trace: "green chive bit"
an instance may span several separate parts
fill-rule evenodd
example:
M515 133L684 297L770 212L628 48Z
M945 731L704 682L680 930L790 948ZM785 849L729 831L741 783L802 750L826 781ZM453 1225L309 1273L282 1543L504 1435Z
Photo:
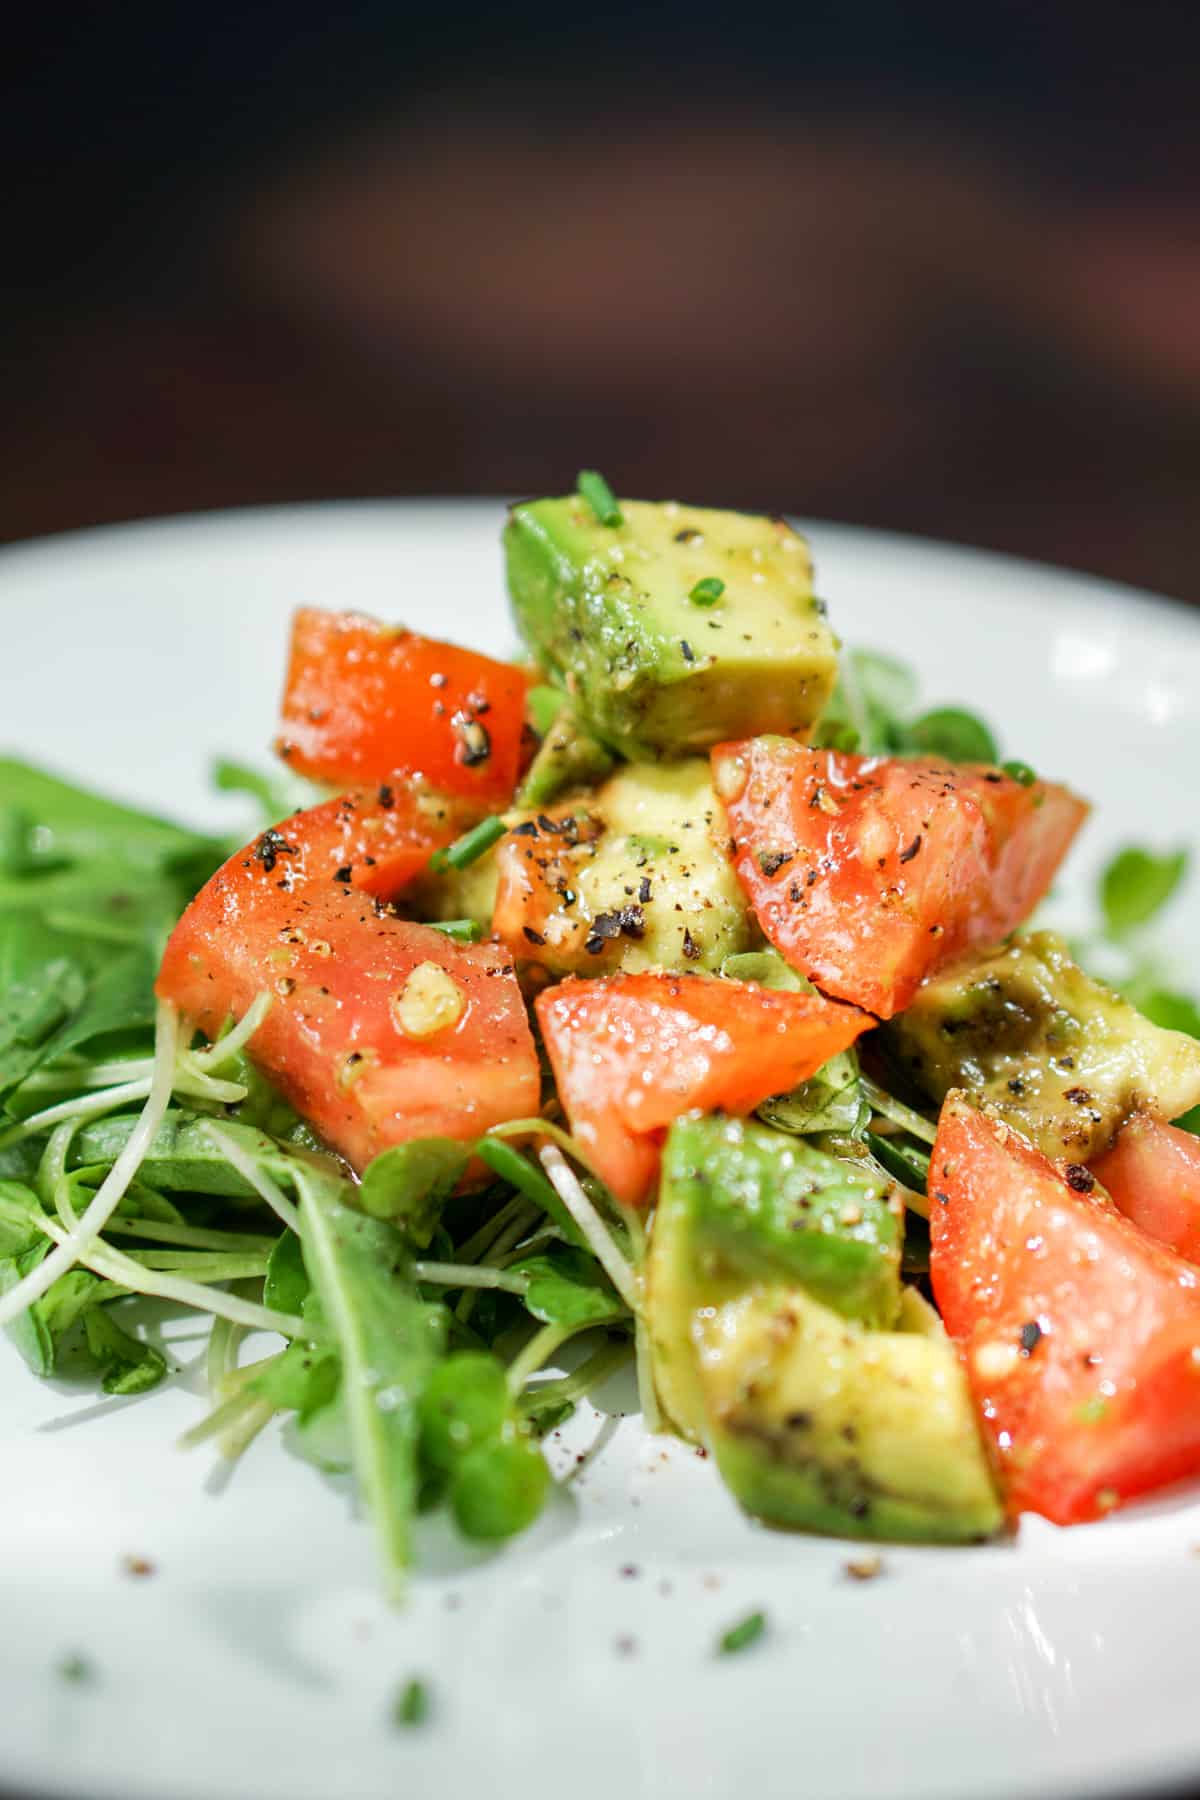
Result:
M478 921L468 918L446 921L431 921L431 927L455 941L469 943L478 943L482 937L482 928Z
M614 492L601 473L594 470L584 470L578 474L576 490L592 509L600 523L609 527L619 527L625 522Z
M690 591L689 598L696 605L706 607L714 605L721 597L725 590L725 584L722 579L715 577L707 577L697 581Z
M724 1633L718 1641L718 1654L733 1654L739 1652L753 1644L764 1634L767 1624L766 1613L759 1611L749 1615Z
M427 1721L430 1709L430 1700L428 1690L424 1682L414 1677L402 1687L396 1698L393 1709L393 1720L396 1725L405 1728L420 1726Z
M63 1656L57 1664L57 1674L63 1681L74 1684L87 1682L92 1679L94 1672L93 1665L85 1656L78 1652L70 1652Z
M472 864L485 854L505 834L507 827L502 815L494 815L485 819L445 849L434 852L429 865L432 872L441 873L451 868L462 869Z
M1010 760L1001 764L1001 769L1003 773L1023 786L1028 787L1036 784L1038 777L1035 771L1027 763L1017 760Z

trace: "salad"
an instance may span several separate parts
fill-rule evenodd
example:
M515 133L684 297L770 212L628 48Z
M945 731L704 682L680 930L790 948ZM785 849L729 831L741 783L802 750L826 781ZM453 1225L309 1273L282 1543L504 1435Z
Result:
M1025 1511L1076 1524L1200 1468L1200 1012L1161 980L1144 932L1185 874L1186 855L1128 848L1104 872L1097 932L1073 945L1031 922L1089 810L1084 799L1001 752L984 721L957 707L921 711L911 675L888 657L843 650L814 591L807 544L783 519L617 499L599 475L585 472L573 494L513 506L503 544L514 619L529 659L507 663L350 612L298 611L285 672L276 779L225 763L217 780L254 796L263 824L238 847L113 802L14 760L0 767L0 1324L35 1373L88 1375L113 1395L149 1392L169 1373L132 1300L145 1295L210 1316L209 1409L186 1438L238 1457L274 1419L318 1469L352 1471L375 1523L389 1586L402 1582L418 1512L446 1507L465 1537L500 1542L534 1522L551 1482L540 1440L623 1365L635 1371L645 1424L701 1446L742 1507L769 1525L868 1539L963 1544L998 1536Z

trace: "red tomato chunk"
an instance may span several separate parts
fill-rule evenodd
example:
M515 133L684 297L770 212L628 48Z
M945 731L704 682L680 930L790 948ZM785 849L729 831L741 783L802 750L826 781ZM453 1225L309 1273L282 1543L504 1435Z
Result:
M1062 1525L1094 1518L1138 1494L1200 1471L1200 1272L1148 1236L1096 1193L1080 1192L1062 1172L1009 1128L973 1109L962 1094L951 1093L943 1106L929 1177L932 1282L947 1328L961 1343L972 1392L995 1451L1010 1513L1032 1510Z
M1064 787L1039 782L1027 787L994 769L851 755L810 749L783 738L765 737L720 745L712 753L716 790L726 806L736 850L736 870L765 934L784 957L826 991L886 1019L904 1008L925 976L968 945L999 940L1025 918L1044 893L1089 809Z
M1124 1125L1110 1149L1090 1165L1094 1174L1104 1184L1120 1211L1150 1235L1191 1262L1200 1264L1200 1140L1193 1134L1146 1114L1137 1114Z
M294 617L277 752L297 773L336 785L383 781L395 772L421 773L435 789L477 800L481 809L509 802L518 777L529 674L518 667L354 613L303 608Z
M850 1043L873 1022L858 1010L809 994L780 991L706 975L641 973L600 980L569 980L539 996L535 1006L560 1095L576 1136L617 1198L631 1204L643 1200L657 1173L660 1141L672 1119L693 1108L745 1114L768 1096L792 1089Z
M525 1008L507 952L492 945L459 945L430 927L399 919L382 903L329 876L325 851L309 856L295 849L310 815L301 814L231 858L189 906L169 940L157 982L158 994L176 1004L211 1039L230 1017L240 1018L264 988L273 993L272 1007L248 1046L252 1059L312 1126L358 1170L390 1145L428 1134L471 1140L496 1123L537 1110L540 1084L537 1057Z

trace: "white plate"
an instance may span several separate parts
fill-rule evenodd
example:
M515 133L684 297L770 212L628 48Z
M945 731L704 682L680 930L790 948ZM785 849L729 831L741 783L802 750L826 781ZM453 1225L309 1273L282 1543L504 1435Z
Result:
M886 1550L884 1576L864 1585L845 1577L846 1545L758 1530L742 1518L711 1468L691 1451L587 1411L561 1461L606 1438L538 1528L501 1556L466 1563L434 1532L406 1612L390 1614L378 1596L370 1535L345 1494L271 1441L259 1442L223 1488L202 1453L178 1455L171 1442L203 1406L195 1368L146 1401L104 1401L62 1383L40 1384L0 1345L0 1780L45 1794L163 1800L392 1800L395 1795L521 1794L523 1800L807 1795L819 1800L949 1800L1118 1794L1200 1772L1194 1645L1200 1602L1200 1494L1166 1497L1070 1533L1027 1520L1017 1543L969 1550ZM287 615L296 604L352 605L503 654L510 646L497 544L502 509L494 502L319 507L170 522L68 537L0 555L5 635L2 732L13 750L196 821L236 822L237 802L209 793L204 771L216 751L265 759L281 677ZM900 652L922 668L930 700L974 700L999 722L1007 749L1099 799L1074 863L1081 885L1120 838L1169 843L1196 833L1200 730L1200 629L1183 609L1043 568L841 528L813 528L821 589L844 636ZM392 1728L387 1705L402 1678L428 1677L437 1719L421 1732ZM741 1658L713 1658L716 1634L759 1605L770 1611L770 1638ZM1186 957L1200 947L1194 892L1176 907L1176 947ZM52 1670L72 1650L95 1663L92 1683L67 1684ZM190 1323L173 1329L179 1360L194 1364L201 1336ZM153 1578L123 1572L128 1554L153 1560Z

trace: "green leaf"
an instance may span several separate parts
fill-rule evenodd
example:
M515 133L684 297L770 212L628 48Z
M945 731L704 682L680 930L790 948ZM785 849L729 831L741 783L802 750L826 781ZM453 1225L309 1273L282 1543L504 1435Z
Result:
M770 1098L756 1109L760 1118L779 1129L798 1135L832 1132L859 1137L870 1116L871 1109L862 1092L857 1057L851 1049L832 1058L806 1082L789 1094Z
M303 1259L302 1245L298 1236L290 1230L284 1230L269 1256L263 1292L263 1305L286 1314L299 1315L310 1293L311 1285Z
M138 1174L149 1187L164 1191L212 1195L258 1202L256 1190L228 1163L219 1147L206 1134L202 1115L174 1107L167 1112L150 1145ZM137 1121L133 1115L109 1116L85 1125L72 1142L69 1165L72 1169L92 1165L110 1165L118 1157ZM222 1119L220 1128L281 1184L293 1186L295 1162L286 1152L259 1130Z
M535 732L541 737L545 737L568 699L564 691L546 684L535 684L529 688L526 698L526 705L529 718Z
M395 1591L409 1559L411 1522L419 1495L417 1406L426 1381L444 1347L447 1329L445 1308L420 1300L409 1276L409 1250L403 1237L393 1226L339 1203L339 1184L305 1175L299 1186L304 1259L328 1328L341 1356L342 1379L338 1402L344 1409L356 1475L376 1528L386 1570Z
M566 1244L522 1258L511 1265L512 1272L527 1275L532 1279L523 1300L527 1310L543 1323L574 1328L612 1323L627 1316L627 1310L595 1259L587 1253Z
M1139 992L1135 1001L1139 1011L1153 1023L1165 1029L1178 1031L1200 1039L1200 1007L1192 997L1182 992L1157 987Z
M775 950L768 950L738 953L728 956L722 962L720 972L723 978L754 983L769 989L812 993L816 991L812 983L804 976L790 967Z
M943 707L924 713L905 729L906 748L926 755L943 758L955 762L975 762L995 764L999 757L999 749L989 727L976 715L961 708Z
M211 773L214 786L220 791L245 793L256 802L260 810L260 824L265 827L277 824L297 811L320 803L325 794L319 787L288 772L263 772L235 760L220 758L213 763Z
M249 1384L254 1392L281 1410L296 1412L302 1424L335 1400L340 1382L340 1366L336 1353L325 1347L295 1340L278 1358L272 1360Z
M110 1395L131 1396L145 1392L161 1383L167 1372L166 1361L157 1349L126 1332L118 1325L106 1306L94 1306L84 1314L84 1328L89 1349L101 1369L101 1386Z
M1113 857L1103 870L1100 881L1100 898L1107 929L1115 937L1121 937L1147 922L1165 906L1185 876L1189 865L1189 854L1186 849L1160 854L1140 846L1128 846Z
M9 872L22 873L110 857L148 869L189 869L207 861L214 870L226 855L221 842L138 809L128 807L18 760L0 758L0 791L5 797L6 828L2 838L9 848Z
M915 1146L873 1133L867 1132L865 1141L877 1162L895 1179L918 1194L926 1191L930 1159L928 1154Z
M46 1377L54 1371L55 1347L38 1304L17 1315L5 1328L5 1334L15 1346L30 1369L39 1376ZM44 1260L51 1247L48 1238L20 1255L0 1259L0 1297L7 1293Z
M102 1281L89 1270L74 1268L59 1276L42 1296L17 1316L4 1330L32 1371L43 1378L54 1374L58 1352L65 1337L93 1305ZM50 1240L38 1234L37 1241L0 1259L0 1294L6 1293L42 1262L52 1247ZM16 1210L18 1203L5 1198L8 1242L17 1235ZM5 1189L18 1185L4 1183Z
M468 1146L454 1140L434 1137L412 1140L382 1152L366 1167L356 1196L359 1207L374 1218L391 1220L417 1248L427 1249L441 1215L442 1207L459 1182L470 1156Z
M9 1257L19 1255L37 1245L48 1243L36 1221L41 1208L37 1195L31 1187L17 1180L0 1179L0 1256Z

